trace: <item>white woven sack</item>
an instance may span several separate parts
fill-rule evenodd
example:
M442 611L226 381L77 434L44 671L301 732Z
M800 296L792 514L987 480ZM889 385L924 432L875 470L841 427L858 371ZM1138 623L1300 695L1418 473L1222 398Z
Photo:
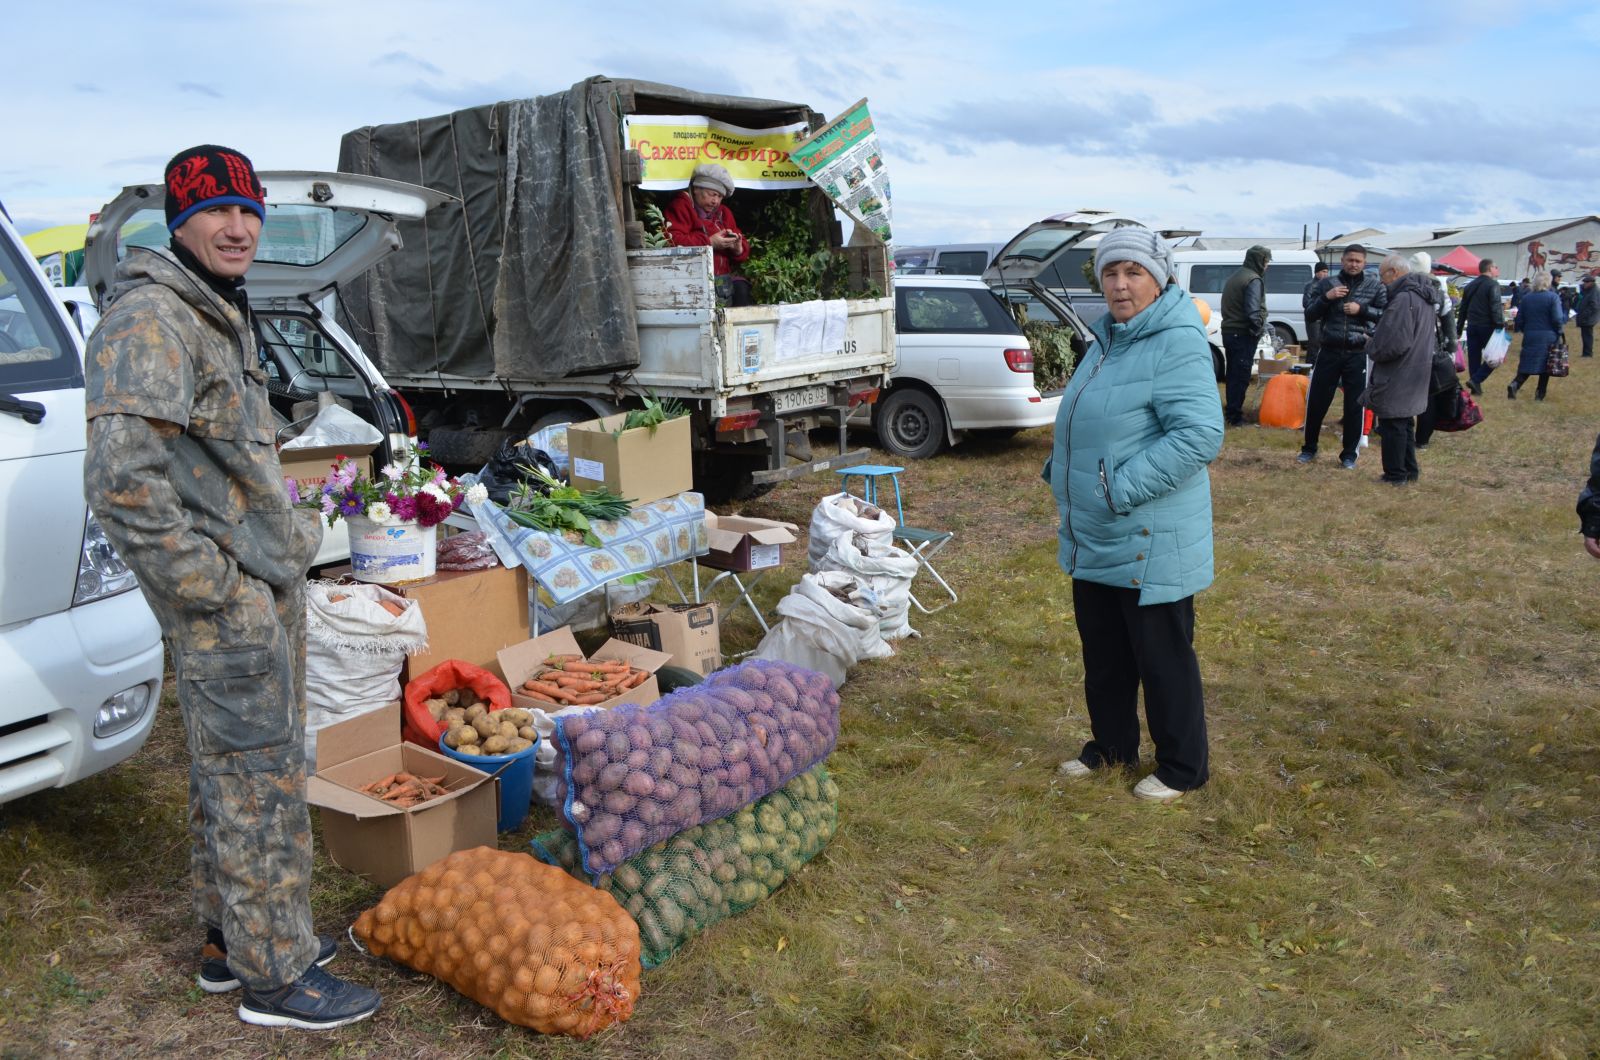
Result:
M315 580L306 586L306 746L309 764L315 762L316 733L323 727L401 699L399 676L405 655L427 648L427 631L420 607L377 584L346 585ZM385 598L403 607L401 615L393 615L379 603Z
M847 533L856 533L870 540L891 544L896 522L888 513L848 493L841 493L823 497L814 509L809 529L808 556L810 569L815 571L835 539Z
M820 563L819 570L840 570L856 575L869 596L879 617L882 636L887 640L919 635L909 624L909 612L911 585L918 566L916 559L908 552L890 543L867 538L859 534L847 533L837 537Z
M861 659L893 656L893 648L883 640L879 619L857 577L847 572L838 571L803 575L799 583L776 606L782 621L764 638L754 653L755 658L776 659L828 673L836 687L843 685L848 669ZM830 589L848 593L849 600L839 600Z

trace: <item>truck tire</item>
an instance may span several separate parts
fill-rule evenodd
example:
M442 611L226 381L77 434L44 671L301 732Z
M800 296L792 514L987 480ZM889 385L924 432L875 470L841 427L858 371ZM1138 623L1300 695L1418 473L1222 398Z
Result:
M428 432L428 455L435 461L448 467L461 468L476 472L489 462L500 446L509 436L509 432L496 428L468 428L438 427Z
M882 448L900 458L923 459L935 455L943 448L946 434L945 416L937 398L920 389L902 386L894 389L879 403L874 418L874 427Z

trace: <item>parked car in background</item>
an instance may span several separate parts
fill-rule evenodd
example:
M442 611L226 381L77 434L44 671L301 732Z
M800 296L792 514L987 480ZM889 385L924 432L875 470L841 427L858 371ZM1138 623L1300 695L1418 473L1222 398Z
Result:
M888 386L872 409L870 422L883 448L902 458L926 458L955 443L968 431L1007 434L1053 422L1061 393L1041 394L1034 384L1034 358L1027 340L1014 318L991 289L977 277L929 275L899 277L894 284L897 361ZM865 423L867 413L863 409L852 422Z
M1273 344L1276 348L1305 341L1307 335L1303 304L1304 289L1312 278L1318 257L1316 251L1274 248L1264 278L1268 324L1273 333ZM1203 298L1216 310L1220 311L1222 291L1229 277L1243 265L1245 250L1204 250L1178 249L1173 256L1179 284L1192 295Z
M981 276L1003 244L997 243L965 243L904 247L896 248L893 258L896 276L929 274Z
M0 688L0 804L47 788L61 787L110 768L132 755L146 742L159 701L164 669L160 629L130 570L123 564L84 501L82 482L86 436L83 338L58 301L15 229L0 209L0 512Z

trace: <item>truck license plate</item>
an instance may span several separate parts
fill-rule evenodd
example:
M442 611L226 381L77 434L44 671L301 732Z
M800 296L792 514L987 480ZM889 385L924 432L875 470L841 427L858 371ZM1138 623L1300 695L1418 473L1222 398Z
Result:
M828 400L828 388L825 384L778 392L773 397L775 411L779 414L825 406Z

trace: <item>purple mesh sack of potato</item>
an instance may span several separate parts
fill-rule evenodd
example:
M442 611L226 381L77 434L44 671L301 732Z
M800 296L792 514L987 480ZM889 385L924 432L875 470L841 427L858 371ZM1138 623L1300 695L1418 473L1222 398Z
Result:
M831 681L821 673L774 660L755 660L715 673L702 684L680 689L645 707L631 704L556 719L556 738L564 754L561 800L563 822L577 835L584 869L593 877L610 872L632 856L687 829L732 814L776 790L825 759L837 741L840 699Z

